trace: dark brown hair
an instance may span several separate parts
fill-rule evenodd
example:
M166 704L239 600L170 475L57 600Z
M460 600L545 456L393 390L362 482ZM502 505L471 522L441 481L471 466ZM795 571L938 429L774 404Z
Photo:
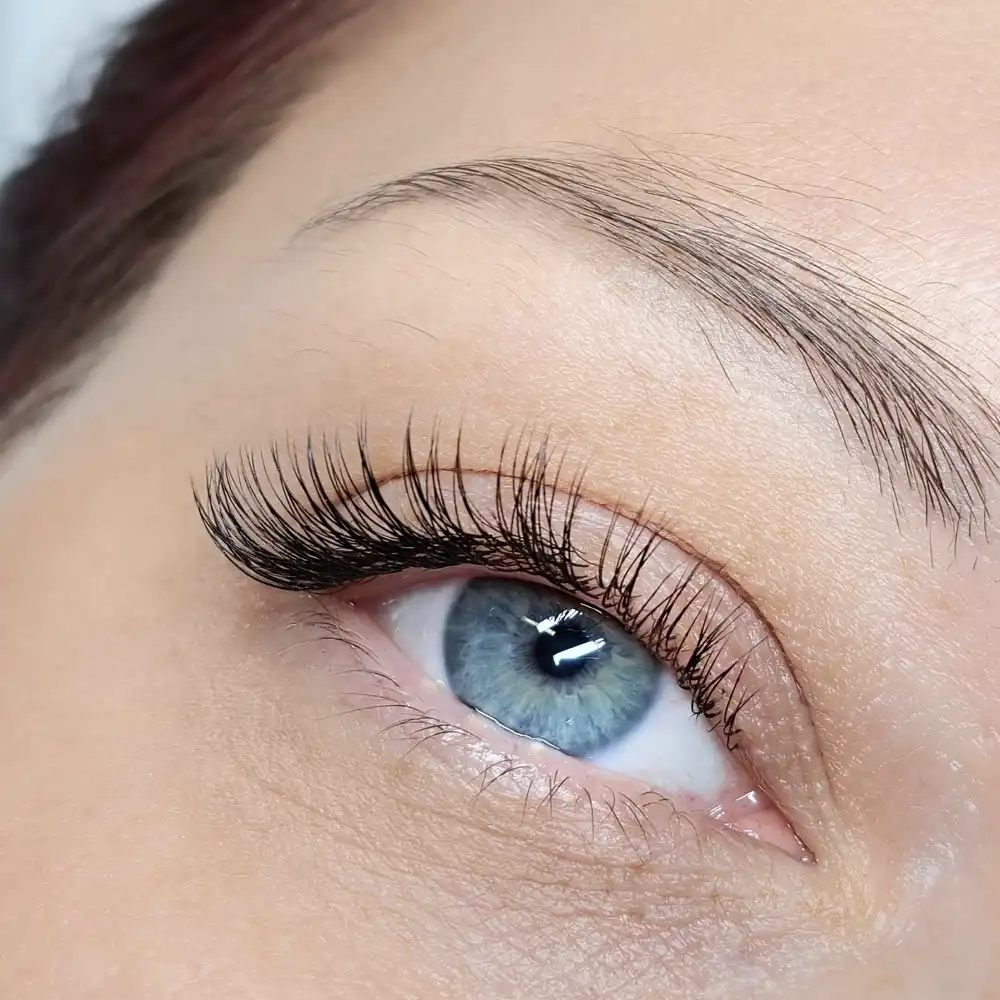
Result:
M0 418L9 418L1 438L10 436L36 408L57 396L59 387L38 391L45 379L90 346L129 297L153 276L173 245L261 141L289 101L300 93L334 29L365 5L364 0L164 0L129 26L107 60L88 97L58 120L53 132L0 189Z

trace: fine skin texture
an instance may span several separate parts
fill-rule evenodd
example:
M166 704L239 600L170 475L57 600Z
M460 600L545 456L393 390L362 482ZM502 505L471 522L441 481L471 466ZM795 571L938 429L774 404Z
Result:
M360 220L329 222L331 208L405 174L497 154L629 158L719 204L808 252L905 316L997 406L1000 220L1000 11L995 4L546 2L406 3L364 26L364 46L292 111L286 126L199 225L74 397L4 456L0 481L0 996L23 998L516 998L988 998L996 995L1000 925L1000 559L983 505L1000 509L1000 492L989 468L964 517L925 513L926 497L888 476L841 426L797 359L763 345L693 294L547 208L503 198L384 205ZM592 504L653 511L677 544L724 571L781 642L808 724L791 750L767 750L771 790L816 859L809 864L682 816L619 833L562 809L528 809L515 782L476 797L477 761L444 744L412 752L370 712L345 715L352 650L307 630L315 598L269 590L242 577L210 544L190 491L212 457L314 431L352 434L363 417L374 466L394 477L404 430L462 429L464 460L489 473L505 435L538 425L587 468L585 493ZM993 450L992 427L963 388L955 402ZM404 677L414 669L386 650L380 668Z

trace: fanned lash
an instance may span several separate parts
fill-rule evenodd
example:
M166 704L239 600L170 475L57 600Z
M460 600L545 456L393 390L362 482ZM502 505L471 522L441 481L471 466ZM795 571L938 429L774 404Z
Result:
M679 685L692 695L692 710L720 729L731 748L738 735L737 716L752 695L741 692L745 656L719 662L739 613L723 615L698 581L699 565L650 584L642 575L662 540L641 522L616 511L599 552L584 552L576 539L583 484L583 471L567 476L564 457L553 453L546 438L534 442L526 434L502 446L487 503L472 497L470 475L462 465L460 435L444 461L440 434L432 433L424 460L418 460L411 427L407 427L393 497L373 466L364 428L348 451L339 440L308 438L304 448L272 446L264 455L242 450L236 459L219 459L209 467L203 493L195 496L200 515L216 546L246 575L263 584L286 591L330 592L396 572L473 566L539 578L614 617L672 670Z

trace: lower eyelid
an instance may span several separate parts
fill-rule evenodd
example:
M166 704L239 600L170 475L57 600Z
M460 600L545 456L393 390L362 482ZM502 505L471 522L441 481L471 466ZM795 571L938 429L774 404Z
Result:
M525 809L566 805L584 833L594 834L595 812L608 815L613 831L620 834L623 820L643 839L649 838L645 823L670 822L685 817L698 826L729 827L778 845L786 853L805 861L808 854L775 808L760 810L760 800L748 795L741 772L723 756L720 783L707 797L692 791L661 791L629 776L609 772L602 758L588 760L571 757L507 731L458 701L441 681L434 679L399 650L367 611L345 602L334 610L338 628L359 641L360 669L350 670L350 682L339 690L346 712L363 712L377 719L377 735L399 746L401 758L408 758L415 746L442 762L450 773L460 775L477 801L485 791L508 797ZM429 595L431 601L447 600L444 594ZM692 826L681 824L689 837Z

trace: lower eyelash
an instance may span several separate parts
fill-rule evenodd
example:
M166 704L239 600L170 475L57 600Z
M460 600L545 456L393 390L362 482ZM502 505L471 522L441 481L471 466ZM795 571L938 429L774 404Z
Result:
M412 569L443 570L466 564L533 577L570 593L615 618L673 670L677 684L691 695L693 711L719 730L731 750L739 743L738 717L753 694L743 690L743 665L747 654L730 663L719 663L740 611L722 616L698 583L700 563L679 576L667 575L643 601L636 597L641 579L661 540L643 516L633 519L616 509L594 566L575 543L575 526L584 497L582 472L567 476L564 456L553 453L545 436L534 442L528 433L503 443L497 463L490 507L484 510L470 493L470 476L462 462L460 432L447 462L438 430L432 432L425 459L418 461L411 425L404 435L399 479L409 519L392 504L374 468L362 426L350 458L339 440L307 438L304 450L273 445L264 457L243 451L234 463L224 458L209 468L202 496L195 495L201 517L215 544L245 574L266 585L287 591L329 592L385 575Z
M523 822L536 822L543 814L553 819L557 809L574 815L593 845L607 837L622 841L640 864L651 862L659 837L670 832L667 827L683 826L683 838L701 846L705 833L683 809L678 808L669 797L652 788L636 789L630 794L599 781L585 783L565 771L575 763L569 759L550 773L512 753L501 753L467 777L474 809L481 797L492 793L518 796ZM361 702L339 710L338 716L373 714L383 720L377 735L405 746L400 760L404 762L420 752L434 752L434 743L461 743L467 748L485 746L486 739L459 725L444 721L403 691L397 679L377 668L374 656L358 636L344 628L334 609L321 602L320 610L298 618L296 625L318 629L318 640L346 644L356 656L356 665L335 672L341 678L358 678L363 689L345 688L338 693L342 699ZM668 839L674 851L682 839L674 832Z

